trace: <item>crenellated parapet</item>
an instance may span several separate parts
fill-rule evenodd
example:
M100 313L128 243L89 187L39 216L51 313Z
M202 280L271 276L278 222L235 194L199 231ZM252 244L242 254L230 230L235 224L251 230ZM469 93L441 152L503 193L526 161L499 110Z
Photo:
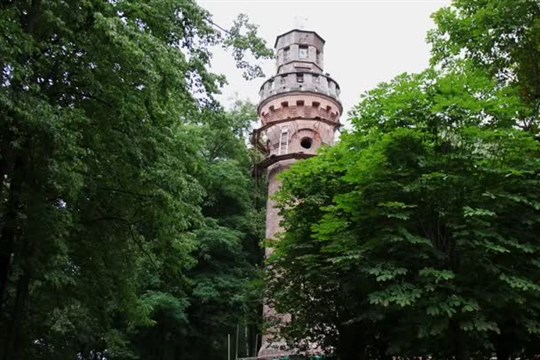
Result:
M265 81L261 87L259 92L260 98L260 104L264 104L266 100L281 94L291 92L304 92L318 94L332 98L340 105L339 98L340 92L340 88L337 82L328 75L319 73L307 72L290 72L276 75Z

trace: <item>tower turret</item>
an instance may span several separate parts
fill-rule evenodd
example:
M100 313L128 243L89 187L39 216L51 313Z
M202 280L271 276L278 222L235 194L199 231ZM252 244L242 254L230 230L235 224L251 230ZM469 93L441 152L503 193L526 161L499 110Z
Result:
M257 174L266 169L268 180L268 199L266 211L266 238L273 239L281 230L280 223L281 219L271 197L279 188L280 184L276 177L281 172L287 169L297 160L315 156L318 149L324 145L333 145L335 132L340 125L339 119L343 109L339 97L339 85L323 69L324 48L325 40L315 32L295 29L278 36L275 45L277 56L277 73L265 81L260 89L260 101L258 107L258 113L262 126L254 131L253 142L267 157L257 165ZM267 359L287 356L291 351L285 347L284 343L275 340L271 334L264 334L259 356ZM284 322L288 321L287 315L276 314L270 306L265 305L263 315L266 319L277 318ZM272 248L266 248L265 253L268 257L272 252Z
M325 41L317 33L310 31L296 30L292 30L277 37L275 44L275 48L277 53L277 74L289 72L294 72L298 68L302 68L303 70L318 73L322 73L323 69L323 53Z

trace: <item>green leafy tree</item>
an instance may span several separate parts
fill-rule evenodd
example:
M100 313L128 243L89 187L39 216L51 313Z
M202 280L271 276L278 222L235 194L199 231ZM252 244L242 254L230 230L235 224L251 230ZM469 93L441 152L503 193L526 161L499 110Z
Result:
M253 104L238 101L233 109L226 113L213 111L206 113L201 123L196 125L193 135L198 141L198 149L203 158L195 174L204 190L202 206L202 223L194 232L194 248L191 254L196 262L185 274L188 282L186 302L179 302L184 298L170 295L171 291L160 285L160 307L150 304L155 311L152 315L156 325L139 329L135 337L140 358L220 359L227 351L227 334L231 335L235 341L238 336L238 353L247 356L253 355L255 335L259 330L261 294L259 267L262 257L261 248L257 245L262 237L264 222L263 211L264 201L262 187L257 191L250 172L252 164L246 144L244 134L256 115ZM145 289L154 288L153 283L143 285Z
M260 266L264 255L259 243L264 236L264 223L265 189L257 186L251 174L253 164L251 150L247 148L246 141L250 128L257 119L256 109L253 104L237 100L226 116L208 122L202 130L205 134L204 139L204 149L212 149L207 155L207 168L201 180L207 192L202 212L205 217L205 226L197 232L198 248L197 254L198 264L191 272L194 286L192 304L189 313L191 319L190 344L197 344L199 352L190 354L189 359L221 359L227 350L226 335L230 333L234 341L235 352L241 356L256 356L253 350L256 345L256 335L260 328L260 305L262 301L262 294ZM209 348L208 341L217 345Z
M252 53L256 59L272 55L242 15L230 30L222 31L213 24L210 14L192 1L27 1L3 1L0 5L1 47L0 70L0 359L65 359L134 358L143 353L132 344L141 329L169 323L186 331L189 320L188 308L193 298L190 272L196 264L200 230L215 226L203 213L207 184L199 177L207 166L201 135L197 129L207 112L223 113L212 98L225 78L208 70L212 46L225 46L233 51L237 60ZM248 76L260 75L260 68L239 61ZM146 358L172 359L168 347Z
M538 335L537 243L535 235L538 231L538 142L518 127L538 136L539 86L540 5L535 0L457 0L433 15L437 26L427 37L433 47L432 64L437 67L416 75L403 75L368 92L352 114L353 132L343 136L338 146L296 166L283 177L283 188L278 197L282 208L285 231L270 262L270 291L277 309L292 316L292 321L281 333L299 346L313 341L342 359L382 358L393 355L406 356L430 355L435 357L465 359L472 357L531 358L540 351L535 341Z
M354 132L344 135L335 148L325 150L317 157L298 164L283 176L283 187L279 197L285 228L270 264L274 271L270 279L271 295L279 312L291 313L292 321L283 332L292 342L315 341L342 359L355 359L429 355L444 358L490 357L493 351L501 358L532 356L537 350L536 340L540 318L537 258L540 250L536 235L539 226L540 196L538 176L540 146L530 134L512 129L519 119L513 118L523 102L511 88L501 88L488 77L464 65L442 76L430 71L417 75L404 75L369 92L353 114Z
M433 47L432 63L449 66L457 60L466 58L490 72L504 86L517 86L521 96L529 107L528 112L522 113L521 126L538 135L538 117L540 113L540 4L535 0L454 0L451 6L441 9L433 15L437 28L431 31L428 38Z

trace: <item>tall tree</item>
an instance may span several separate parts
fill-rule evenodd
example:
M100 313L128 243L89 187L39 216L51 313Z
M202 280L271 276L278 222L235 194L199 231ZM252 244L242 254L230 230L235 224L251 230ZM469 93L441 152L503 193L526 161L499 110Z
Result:
M366 94L352 116L353 132L343 136L338 146L294 167L283 179L283 189L279 196L286 229L271 262L270 288L277 308L292 315L292 321L282 332L290 341L312 340L343 359L381 358L391 355L411 356L424 355L446 358L490 357L494 351L500 359L520 357L530 358L539 351L535 340L538 335L538 244L534 235L538 230L538 143L530 135L515 130L520 127L537 137L540 87L540 5L534 0L456 0L433 15L437 26L427 37L433 46L432 63L436 67L418 75L402 75Z
M244 135L256 117L253 104L237 102L231 111L224 113L213 111L205 113L204 120L194 128L193 138L199 141L198 146L203 159L194 174L204 189L201 224L194 232L194 248L191 253L196 261L186 274L188 282L186 302L183 297L174 297L165 286L171 282L164 283L148 299L155 311L152 317L156 322L155 326L139 328L135 337L140 358L149 359L169 358L174 359L220 359L227 351L227 334L232 336L234 350L244 356L252 356L255 338L260 322L259 309L261 301L259 273L262 254L258 244L262 237L264 222L263 211L264 201L262 187L258 192L251 174L250 151L247 147ZM156 289L152 283L144 285L144 289Z
M212 46L224 46L232 50L248 77L260 74L260 69L245 62L242 56L252 53L256 59L272 54L256 35L256 29L242 15L230 30L218 30L207 12L192 1L27 1L3 1L0 5L1 38L0 79L0 359L99 358L107 350L107 358L128 358L137 356L129 340L139 326L150 326L160 319L153 315L165 304L174 309L177 319L185 319L189 300L189 270L196 264L197 232L206 222L202 209L206 189L196 176L204 161L194 127L209 109L220 112L212 97L224 78L208 71Z
M537 352L535 341L540 319L537 258L540 250L536 235L539 229L540 191L538 180L538 142L529 134L514 129L516 108L522 101L511 89L497 87L489 77L465 67L440 77L430 70L420 75L402 76L370 92L357 108L352 120L355 130L343 136L339 144L316 157L295 166L283 178L283 187L279 197L285 228L271 262L274 273L270 280L277 309L291 314L293 320L284 332L292 341L315 340L342 359L356 359L427 355L444 358L464 359L487 356L494 350L502 359Z

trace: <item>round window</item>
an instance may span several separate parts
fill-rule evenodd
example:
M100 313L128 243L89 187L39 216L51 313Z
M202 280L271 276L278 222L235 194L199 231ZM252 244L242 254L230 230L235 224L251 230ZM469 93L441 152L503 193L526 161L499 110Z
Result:
M305 137L301 139L300 144L303 148L308 149L310 149L312 147L313 141L312 139L308 137Z

